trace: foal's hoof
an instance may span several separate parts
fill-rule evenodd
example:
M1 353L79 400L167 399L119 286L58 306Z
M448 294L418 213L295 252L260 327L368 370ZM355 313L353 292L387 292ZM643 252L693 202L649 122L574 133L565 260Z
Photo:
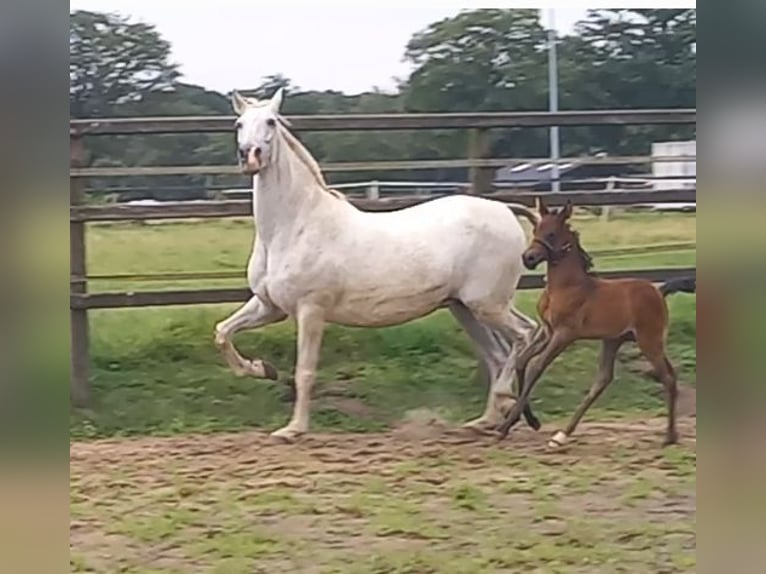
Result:
M663 447L667 447L672 446L678 444L678 437L677 435L673 435L671 436L666 436L662 444Z
M541 423L537 417L533 415L530 415L527 419L527 424L535 431L539 431L541 427Z
M547 443L547 447L552 450L556 450L560 449L566 445L569 439L568 435L562 431L558 431Z

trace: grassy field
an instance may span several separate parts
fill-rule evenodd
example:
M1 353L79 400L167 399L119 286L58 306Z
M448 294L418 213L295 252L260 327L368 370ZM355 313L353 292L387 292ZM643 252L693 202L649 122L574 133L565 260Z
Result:
M268 357L280 370L279 382L234 378L212 345L212 326L236 307L234 305L101 311L92 313L93 383L97 402L91 411L71 415L71 435L78 438L146 434L160 435L173 433L281 426L289 413L291 372L294 359L294 328L290 322L238 336L237 343L246 355ZM312 421L317 430L380 430L392 425L412 409L428 407L454 423L477 415L482 409L486 391L475 382L476 363L466 336L446 311L403 326L375 330L329 327L324 343ZM253 237L250 221L223 221L187 224L93 226L88 233L89 271L94 274L237 270L243 274ZM606 224L590 216L577 219L585 247L593 251L616 247L690 241L697 239L695 215L667 214L626 214ZM583 343L559 358L541 383L534 404L545 418L558 417L571 411L589 384L595 369L596 345ZM642 366L631 360L633 350L626 348L616 382L594 409L594 415L660 411L659 387L635 372ZM685 383L694 384L696 376L695 325L695 297L679 294L671 299L672 317L669 352ZM595 258L597 269L630 268L695 265L696 250ZM195 287L200 283L132 284L113 280L92 283L91 290ZM537 292L521 292L518 306L533 315ZM244 280L218 281L207 285L242 285Z
M696 419L680 413L681 444L661 449L664 410L658 385L642 376L643 365L629 346L622 351L616 380L582 424L570 445L557 453L545 450L545 441L580 400L595 373L597 345L579 344L557 360L538 386L533 403L544 423L540 434L520 426L505 442L460 431L455 425L481 413L487 393L476 381L476 363L466 336L446 311L403 326L375 330L330 327L326 334L312 410L312 433L294 445L275 444L266 433L286 422L291 404L290 381L294 358L294 328L289 322L239 336L236 343L246 355L268 358L281 370L279 382L234 378L212 345L212 329L235 305L93 312L91 322L95 403L92 410L70 416L70 571L95 574L244 574L280 572L315 574L402 574L694 572L696 568ZM249 221L187 224L97 226L89 230L90 272L98 274L237 270L243 273L253 235ZM607 224L588 217L577 220L585 247L594 251L624 246L696 241L696 218L692 215L625 215ZM670 299L672 317L669 354L687 388L696 382L696 298L678 294ZM597 269L695 265L696 250L595 257ZM185 287L179 283L139 284L112 280L91 284L92 290ZM522 292L518 306L532 314L537 293ZM206 285L242 285L243 281L211 281Z

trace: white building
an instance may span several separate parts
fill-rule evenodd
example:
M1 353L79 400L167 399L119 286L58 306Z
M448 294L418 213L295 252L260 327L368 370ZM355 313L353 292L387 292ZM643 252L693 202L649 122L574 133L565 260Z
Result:
M655 190L696 188L696 140L693 141L682 141L656 142L652 144L652 157L691 157L691 159L681 159L677 161L652 161L652 173L654 177L653 184Z

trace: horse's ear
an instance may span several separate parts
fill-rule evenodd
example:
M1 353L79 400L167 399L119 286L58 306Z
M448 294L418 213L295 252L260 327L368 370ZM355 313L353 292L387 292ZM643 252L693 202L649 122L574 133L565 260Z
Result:
M573 210L573 206L572 201L568 199L563 207L559 213L559 216L563 222L567 220L572 216Z
M537 196L535 202L536 200L536 208L538 212L541 216L546 215L550 212L540 196Z
M234 112L238 115L242 115L245 111L249 104L246 98L239 93L238 91L234 90L231 95L231 101Z
M284 95L284 90L281 86L275 93L272 97L269 103L272 111L276 114L279 114Z

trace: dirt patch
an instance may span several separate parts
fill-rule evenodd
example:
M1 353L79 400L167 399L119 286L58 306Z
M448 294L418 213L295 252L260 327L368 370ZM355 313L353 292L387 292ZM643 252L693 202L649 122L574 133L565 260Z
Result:
M694 571L696 495L696 419L680 420L681 446L661 449L664 419L584 424L564 451L550 452L545 445L554 428L549 425L538 432L518 427L506 441L463 433L430 411L414 411L391 433L351 434L313 434L292 445L272 443L264 432L77 442L70 444L71 536L72 571L79 572L111 572L123 570L260 572L275 571L360 574L376 572L442 572L446 573L540 571Z
M418 409L406 413L403 421L394 427L392 432L392 436L397 439L407 441L420 441L428 439L435 439L448 436L453 429L449 423L436 413L427 409Z
M354 398L338 396L324 397L318 401L322 407L334 409L348 416L359 419L374 419L374 409L367 405L363 401Z

